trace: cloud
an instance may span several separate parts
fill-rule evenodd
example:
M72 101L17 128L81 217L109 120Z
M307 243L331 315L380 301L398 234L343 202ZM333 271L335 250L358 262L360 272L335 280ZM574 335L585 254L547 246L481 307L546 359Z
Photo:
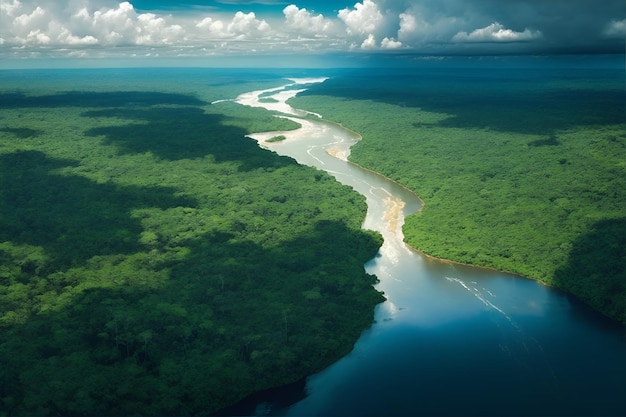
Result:
M91 35L88 35L81 37L74 35L67 29L63 28L60 33L58 37L59 42L68 45L75 46L94 45L98 44L98 39Z
M373 34L369 34L367 38L361 43L360 48L363 49L374 49L377 47L375 38Z
M399 28L397 32L397 36L398 40L415 48L421 47L427 44L432 43L442 44L446 42L466 24L464 18L460 18L453 16L444 15L421 7L413 7L404 11L399 14Z
M23 13L15 16L13 23L13 30L15 34L15 39L18 44L37 44L46 45L50 43L51 39L44 31L47 29L50 18L44 9L38 6L29 13ZM17 5L13 4L12 12L16 13L18 11L19 1Z
M141 32L137 20L137 16L133 6L128 2L124 2L119 4L117 8L113 9L98 10L91 15L87 13L86 20L91 26L94 33L101 43L114 45L121 44L132 44L136 42L136 36Z
M205 0L194 0L167 4L134 0L0 0L0 58L25 56L47 51L77 55L117 54L143 55L151 53L173 56L184 54L206 55L272 51L277 52L335 52L361 49L387 51L400 49L425 54L471 53L602 52L623 52L626 33L626 10L622 0L604 0L599 8L596 0L475 0L360 0L345 8L350 1L319 3L325 14L318 13L301 6L313 4L312 0L294 0L293 5L283 0L221 0L208 6ZM141 4L159 5L148 10L141 8Z
M608 37L618 37L624 39L626 36L626 19L621 20L613 20L607 24L605 30L604 28L603 34Z
M495 22L487 26L468 33L463 31L457 33L452 39L453 42L525 42L535 40L542 37L542 33L539 31L532 31L527 28L521 32L516 32L510 29L505 28L502 24Z
M175 24L168 25L165 19L157 16L151 13L147 13L136 16L139 28L139 32L137 36L136 43L140 45L172 44L185 38L185 32L182 26Z
M417 20L415 16L409 13L402 13L399 15L400 21L400 25L398 33L400 38L406 38L410 34L416 32L418 28L418 24Z
M138 14L130 2L122 2L113 7L103 7L92 12L85 7L73 10L53 7L54 3L45 3L45 9L38 5L29 11L27 4L14 0L10 3L3 3L2 10L11 19L9 35L4 40L13 44L32 45L80 46L97 45L165 45L174 43L184 38L184 30L181 25L168 23L165 18L151 13ZM3 19L0 24L4 25L9 23Z
M197 23L195 26L199 29L204 33L208 34L211 38L216 37L222 37L226 36L225 27L224 23L220 20L214 19L213 17L207 16Z
M402 42L396 40L392 38L385 37L381 42L381 48L386 49L397 49L402 47L403 46Z
M18 10L21 4L18 0L12 0L11 2L7 1L0 2L0 15L5 14L10 17L14 17L15 15L16 10Z
M254 12L244 13L238 10L225 24L224 20L207 16L196 22L188 18L175 18L170 15L160 15L153 13L139 13L130 2L126 1L108 6L92 7L100 1L75 1L63 8L54 2L46 2L39 5L13 0L1 3L0 26L10 28L2 33L3 44L42 46L72 47L97 45L106 46L145 46L186 45L193 39L198 43L207 38L216 38L238 40L260 37L270 32L271 28L267 21L257 18Z
M271 33L271 27L267 21L257 19L255 12L244 13L238 10L229 22L225 22L217 17L207 16L187 28L187 35L194 38L196 43L202 43L217 39L221 42L230 41L238 41L252 39L261 39ZM199 30L194 34L194 28Z
M333 29L333 23L327 19L321 14L314 15L305 8L298 8L296 5L292 4L283 9L283 13L285 17L285 22L287 27L299 33L306 34L310 34L325 35Z
M240 39L249 37L259 33L268 32L271 30L270 25L264 20L258 20L254 12L245 13L238 11L233 18L227 27L228 32L236 36L236 38Z
M363 0L363 2L356 2L352 8L344 8L337 13L337 18L343 23L345 35L342 42L350 42L349 49L364 49L368 50L377 49L396 49L402 47L403 43L399 40L395 40L398 29L398 14L392 9L384 9L387 0ZM383 39L379 46L376 40L381 38Z
M378 27L383 21L383 17L376 3L372 0L364 0L363 3L356 3L353 9L346 8L339 11L338 14L339 19L345 23L347 32L351 34L369 35L376 31Z

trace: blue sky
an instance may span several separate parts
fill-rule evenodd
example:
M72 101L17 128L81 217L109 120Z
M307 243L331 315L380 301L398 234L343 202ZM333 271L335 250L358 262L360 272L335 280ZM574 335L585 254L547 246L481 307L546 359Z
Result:
M622 0L433 0L289 1L275 0L235 1L184 0L178 1L152 0L0 0L0 66L45 59L102 60L143 60L182 61L192 59L213 62L271 61L272 57L281 57L286 65L299 59L331 61L333 57L392 56L419 56L578 53L623 53L626 33L626 3Z

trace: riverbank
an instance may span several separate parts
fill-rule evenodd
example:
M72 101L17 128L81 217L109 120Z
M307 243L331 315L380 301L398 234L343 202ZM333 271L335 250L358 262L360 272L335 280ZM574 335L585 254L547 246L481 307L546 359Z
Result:
M590 239L601 241L600 234L616 248L626 245L613 230L622 230L625 173L620 161L625 157L626 125L617 122L624 96L614 91L608 77L601 93L608 101L599 104L594 101L599 95L587 93L576 101L566 98L556 104L553 99L566 88L580 88L587 79L561 80L556 85L546 84L540 90L528 95L506 95L507 91L525 82L522 77L506 85L495 83L483 91L470 89L459 81L459 93L453 97L433 91L417 80L407 80L401 90L390 81L385 83L385 100L375 102L379 87L362 88L368 82L360 78L326 81L291 100L293 104L325 115L332 114L335 121L359 131L366 138L353 147L350 160L373 169L413 190L427 201L421 213L408 216L404 230L409 245L436 258L512 272L567 291L613 319L626 323L624 308L626 293L623 265L619 267L620 251L603 252L589 244ZM513 121L508 125L502 122L521 109L525 112L523 118L534 121L533 128L520 126ZM583 249L588 252L586 259L596 268L573 268ZM595 107L593 114L583 117L580 113L585 106ZM486 99L502 101L498 108L492 108ZM444 80L429 74L433 87ZM414 90L410 107L406 105L407 93ZM540 132L544 130L553 132L549 142ZM437 103L437 112L418 107L432 105ZM461 101L471 107L458 109ZM594 72L589 77L602 76Z
M400 217L417 211L422 205L414 193L376 173L333 156L342 153L347 142L358 143L357 137L337 124L313 120L318 129L308 129L306 138L271 143L271 149L281 155L287 155L304 165L313 165L332 174L337 180L352 187L367 198L368 212L362 227L379 231L385 239L376 257L365 263L366 272L379 278L376 288L384 292L387 300L376 308L374 325L361 335L352 352L323 371L307 378L306 387L297 393L284 392L258 396L248 404L250 411L235 414L251 415L261 410L268 415L461 415L509 415L513 412L528 415L553 415L590 414L612 414L621 409L621 387L623 383L623 335L618 327L579 305L570 302L561 294L531 280L490 270L426 258L403 243ZM563 361L563 351L576 358L602 357L605 361L594 361L593 370L581 365L581 360ZM559 337L554 339L554 328L559 328ZM453 395L455 402L441 400ZM485 398L484 391L493 394Z
M264 148L276 151L279 144L275 145L267 140L277 135L285 136L290 142L297 141L305 141L315 135L319 135L319 127L305 118L284 116L280 115L276 117L287 119L299 124L299 128L287 131L258 132L247 136L257 141L258 145ZM414 195L420 202L420 207L414 214L418 214L425 208L425 202L416 194L404 185L373 170L363 166L349 159L351 146L342 145L332 145L324 151L331 156L354 165L362 169L396 184ZM408 248L428 259L439 262L473 267L491 271L503 272L516 275L522 278L534 280L550 287L550 285L536 278L526 276L515 271L505 270L483 265L479 265L433 255L404 241ZM390 198L385 202L389 209L385 212L384 219L389 222L389 229L394 230L404 223L404 216L400 214L405 204L400 200ZM324 123L334 124L352 134L356 139L355 143L362 140L362 135L334 121L326 119L320 114L315 117L323 119ZM296 109L281 102L280 98L276 98L276 102L272 105L282 108L284 113L306 112L307 111ZM252 94L247 96L239 104L250 105L257 107L263 106L255 101ZM288 101L296 96L280 95ZM280 91L279 87L271 91ZM297 92L306 91L304 89Z

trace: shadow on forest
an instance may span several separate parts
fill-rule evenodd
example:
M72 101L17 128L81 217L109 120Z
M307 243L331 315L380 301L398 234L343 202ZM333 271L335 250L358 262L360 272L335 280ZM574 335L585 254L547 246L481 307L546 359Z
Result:
M448 114L447 118L439 122L437 126L453 128L488 128L496 130L549 136L557 131L580 125L623 123L626 99L623 89L603 89L559 87L548 84L555 78L562 77L562 74L523 73L497 70L466 71L462 70L444 71L434 75L431 69L421 73L417 70L410 73L388 70L384 74L355 72L345 76L338 76L311 87L300 95L326 95L348 99L371 100L406 107L416 107L428 112Z
M374 277L365 276L362 264L375 254L380 243L370 234L348 228L342 222L310 222L310 229L298 235L285 224L267 224L275 242L263 246L245 238L256 233L256 226L243 219L230 233L212 232L182 243L172 240L155 249L140 245L141 222L131 216L135 208L195 206L196 202L175 196L174 188L98 184L83 177L63 173L63 168L77 166L76 161L50 158L40 151L24 151L0 155L0 241L41 247L50 260L19 265L19 274L10 277L21 321L6 321L0 346L0 408L16 415L205 415L259 388L285 383L319 370L350 350L361 331L372 322L373 306L383 299L372 287ZM89 135L102 135L123 152L150 152L167 160L213 155L217 161L237 161L241 170L296 164L293 160L260 150L255 142L244 137L246 130L226 125L226 116L207 113L187 96L129 94L70 93L43 97L1 96L0 107L57 106L114 107L82 113L86 117L107 117L130 120L129 125L101 127L89 130ZM85 276L67 277L52 273L82 263L96 255L121 254L111 270L84 265ZM131 256L140 251L151 260L142 264ZM103 286L88 289L72 278ZM133 279L121 280L113 274L121 270ZM173 261L170 252L177 250L185 254ZM177 104L173 107L149 107L156 104Z
M113 184L99 184L82 177L54 174L53 170L76 165L73 161L48 158L44 153L33 151L24 151L0 156L0 173L2 180L0 191L0 239L22 244L42 246L52 258L51 267L68 267L75 263L80 263L95 255L129 253L139 250L138 237L142 229L138 220L131 218L131 209L146 207L166 208L170 207L196 205L191 200L174 196L174 190L162 187L146 187L120 186Z
M159 158L170 160L201 157L212 154L217 162L232 161L240 161L239 171L246 171L258 168L276 167L286 165L287 158L277 158L268 152L259 151L257 144L244 136L249 132L242 128L226 125L227 117L220 114L207 113L200 107L151 107L149 108L119 108L90 111L81 114L86 117L106 117L127 119L137 122L121 126L113 126L94 128L87 131L86 135L97 136L105 136L108 143L118 146L121 153L138 153L151 152Z
M19 139L26 139L38 136L42 133L41 131L29 128L21 127L17 128L3 127L5 128L0 128L0 132L6 132L12 134Z
M547 146L557 146L561 144L559 140L557 139L555 135L550 135L549 138L545 139L541 139L529 142L528 146L536 147Z
M30 96L20 93L8 93L0 94L0 108L57 107L66 107L107 108L83 112L84 117L105 117L126 119L138 122L122 126L99 127L88 130L85 134L93 136L106 136L108 142L119 147L120 153L138 153L151 152L158 157L167 160L173 160L202 157L211 154L218 162L227 161L241 161L240 170L244 171L260 168L285 166L287 158L277 158L269 156L267 152L259 152L255 142L244 137L248 133L245 129L226 125L228 118L224 115L207 113L200 107L208 104L190 95L172 93L123 91L121 92L68 92L43 96ZM32 129L7 127L0 130L13 134L22 139L35 136L41 133ZM161 105L167 105L172 107L157 107Z
M375 252L378 244L372 237L359 232L356 251L351 245L355 234L340 222L320 222L307 236L297 236L272 248L264 248L249 241L235 242L232 234L219 232L207 234L187 244L191 255L170 270L170 278L161 287L145 288L129 285L119 285L88 289L78 294L62 309L33 315L24 323L13 328L1 346L0 361L9 365L0 369L0 376L19 383L0 386L0 398L12 398L14 402L31 407L15 414L52 414L147 415L205 415L234 402L250 392L291 382L321 369L348 352L361 331L371 324L373 306L383 299L372 287L372 281L364 278L362 268L364 258ZM298 272L282 267L278 259L314 256L318 263L300 265Z
M141 92L131 91L109 92L87 92L74 91L40 96L32 96L21 93L4 93L0 94L0 108L56 107L108 107L131 106L147 106L163 104L192 105L205 105L206 103L192 96L182 94L155 92Z
M597 310L606 312L614 319L626 325L626 218L619 218L599 221L593 225L590 232L580 237L574 242L567 264L556 271L554 278L554 282L556 286L567 290Z

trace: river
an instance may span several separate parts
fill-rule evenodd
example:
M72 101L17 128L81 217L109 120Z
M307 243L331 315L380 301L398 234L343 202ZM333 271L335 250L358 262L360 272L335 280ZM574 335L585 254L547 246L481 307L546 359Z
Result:
M605 318L568 296L531 280L509 274L432 259L413 251L403 243L402 226L405 216L420 209L422 201L412 192L377 174L346 161L351 147L360 138L357 134L305 111L292 108L285 102L312 83L323 82L324 78L311 79L291 79L285 86L242 94L235 100L240 104L265 108L302 124L302 129L286 132L268 132L251 135L261 146L327 172L367 197L368 212L362 227L381 232L385 240L377 255L365 265L366 270L380 278L377 288L384 292L387 300L376 308L374 325L362 333L351 353L321 372L308 378L304 394L288 386L245 401L233 412L239 414L307 416L527 415L626 415L626 342L622 326ZM286 140L268 143L265 139L284 134Z

